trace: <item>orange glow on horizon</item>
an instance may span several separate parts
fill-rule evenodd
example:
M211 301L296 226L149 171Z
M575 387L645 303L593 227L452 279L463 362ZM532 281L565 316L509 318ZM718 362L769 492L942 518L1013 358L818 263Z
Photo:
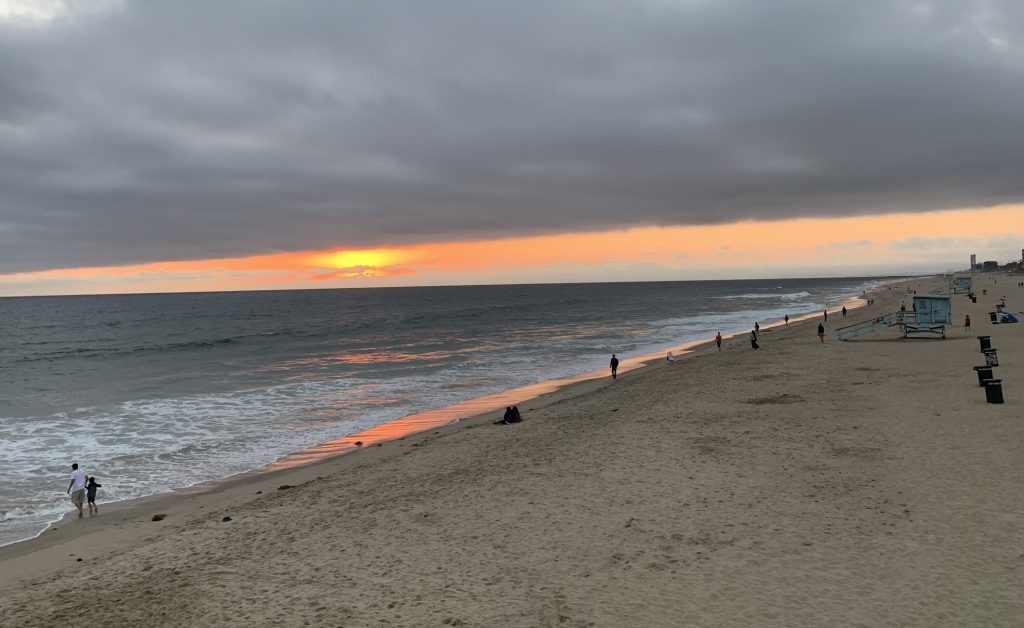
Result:
M0 275L0 293L63 293L270 289L282 288L444 284L449 283L530 282L547 280L555 270L571 280L634 280L670 278L683 279L753 276L772 268L783 274L788 269L803 268L822 273L850 274L844 268L889 265L894 273L907 263L933 263L937 269L966 266L966 250L987 259L985 250L995 243L1017 253L1024 244L1024 205L991 208L839 218L813 218L681 227L640 227L615 231L574 233L462 242L427 243L405 246L291 252L235 258L161 262L108 267L78 268Z

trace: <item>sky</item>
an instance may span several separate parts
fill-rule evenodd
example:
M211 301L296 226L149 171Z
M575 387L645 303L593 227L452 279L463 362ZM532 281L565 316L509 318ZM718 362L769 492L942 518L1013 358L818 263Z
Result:
M0 295L812 276L928 273L967 267L969 254L1005 262L1020 259L1024 240L1024 3L1014 0L899 1L764 0L457 0L137 2L126 0L0 0Z

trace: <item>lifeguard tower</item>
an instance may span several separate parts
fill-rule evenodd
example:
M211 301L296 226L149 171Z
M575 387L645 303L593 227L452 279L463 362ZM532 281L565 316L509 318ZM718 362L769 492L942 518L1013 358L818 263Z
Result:
M945 339L945 326L952 324L952 312L950 295L914 295L913 299L914 307L914 316L903 324L904 337L910 338L919 337L939 336Z
M900 327L905 338L919 338L938 337L945 338L945 327L952 323L951 295L913 295L913 310L889 313L836 329L836 335L841 340L848 340L894 327Z
M953 290L955 294L970 294L972 291L972 286L973 284L972 277L968 276L964 277L957 277L954 279Z

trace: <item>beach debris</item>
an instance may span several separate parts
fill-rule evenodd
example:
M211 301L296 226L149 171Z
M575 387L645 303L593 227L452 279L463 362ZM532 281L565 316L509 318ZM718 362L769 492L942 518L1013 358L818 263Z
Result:
M294 487L293 485L284 484L284 485L279 486L277 490L286 490L290 489Z
M620 409L616 408L614 408L610 411L612 412L613 412L613 413L618 411Z
M230 522L232 521L232 517L228 516L224 516L222 519L222 522Z
M82 562L83 560L82 558L78 558L77 557L76 562Z
M262 494L262 491L257 491L256 494Z
M160 521L166 518L168 514L164 513L157 513L159 514L154 514L151 519L151 521Z
M377 443L376 446L381 448L383 443Z
M360 448L363 446L363 442L361 441L356 441L354 444L355 447Z
M630 528L635 520L635 518L634 517L630 517L628 521L626 522L625 527Z

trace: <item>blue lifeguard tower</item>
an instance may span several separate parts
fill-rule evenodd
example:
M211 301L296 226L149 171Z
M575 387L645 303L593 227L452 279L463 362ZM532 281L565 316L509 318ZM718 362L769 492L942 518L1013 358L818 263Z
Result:
M952 315L951 298L947 295L913 295L913 316L903 323L904 337L910 338L919 337L939 336L945 339L945 326L952 324Z

